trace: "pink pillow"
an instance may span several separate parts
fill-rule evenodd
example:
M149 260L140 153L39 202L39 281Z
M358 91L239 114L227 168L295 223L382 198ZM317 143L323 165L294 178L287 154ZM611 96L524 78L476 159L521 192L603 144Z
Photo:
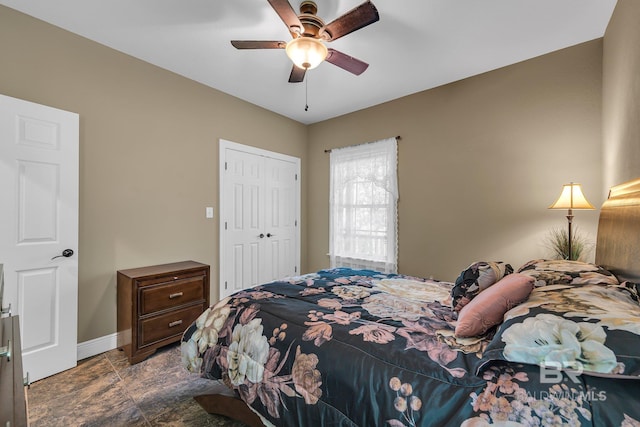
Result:
M481 292L460 310L455 330L455 337L470 337L484 334L489 328L502 322L505 313L509 310L528 298L534 286L534 281L533 277L518 273L514 273L504 277L493 285Z

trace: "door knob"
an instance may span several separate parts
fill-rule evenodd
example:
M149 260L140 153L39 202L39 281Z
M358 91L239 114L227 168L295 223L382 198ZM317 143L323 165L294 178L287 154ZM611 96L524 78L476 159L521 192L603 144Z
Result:
M273 237L275 237L275 235L270 233L266 233L268 234L266 235L268 238Z
M53 256L55 257L51 258L52 260L56 258L63 257L67 257L65 258L71 257L74 253L75 252L71 249L66 249L64 250L63 250L61 255Z
M263 238L266 236L262 233L258 236L258 237L262 239Z

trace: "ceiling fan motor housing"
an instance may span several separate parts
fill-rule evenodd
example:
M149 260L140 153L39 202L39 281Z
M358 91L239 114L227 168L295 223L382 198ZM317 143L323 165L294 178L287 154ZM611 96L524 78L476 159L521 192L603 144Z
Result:
M303 1L300 5L300 14L298 17L304 28L302 33L300 36L317 38L321 38L320 31L325 25L324 21L316 15L317 11L317 5L312 1Z

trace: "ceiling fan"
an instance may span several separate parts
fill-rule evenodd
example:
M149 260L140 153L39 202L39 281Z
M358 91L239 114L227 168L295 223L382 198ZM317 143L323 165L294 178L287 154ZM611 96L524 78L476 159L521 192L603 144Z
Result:
M297 15L288 0L267 0L287 27L293 38L290 42L278 41L233 40L231 44L238 49L285 49L288 56L294 63L289 79L290 83L303 82L306 71L315 67L325 60L330 63L354 74L359 75L367 69L368 64L358 59L331 48L327 48L323 42L330 42L373 23L379 20L379 15L375 6L368 0L327 24L317 16L317 5L312 1L303 1L300 5L300 15Z

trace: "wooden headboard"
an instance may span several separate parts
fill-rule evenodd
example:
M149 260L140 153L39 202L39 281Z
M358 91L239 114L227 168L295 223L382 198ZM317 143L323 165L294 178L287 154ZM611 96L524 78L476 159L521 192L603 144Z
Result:
M640 282L640 178L611 188L608 199L604 202L600 213L597 237L595 263L614 273L621 280Z

